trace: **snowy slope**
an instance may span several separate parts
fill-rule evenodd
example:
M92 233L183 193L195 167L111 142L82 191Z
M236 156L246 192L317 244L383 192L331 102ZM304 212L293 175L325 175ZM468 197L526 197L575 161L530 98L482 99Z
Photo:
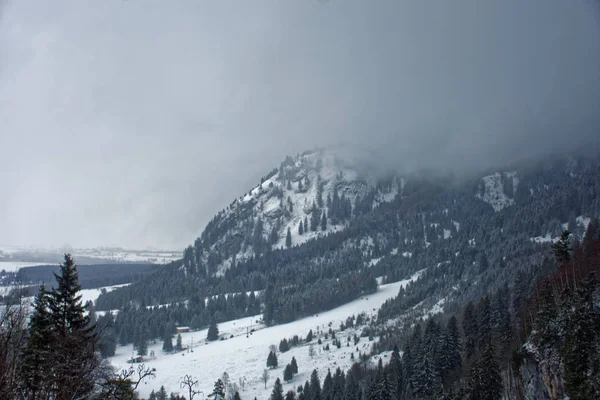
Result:
M476 195L478 198L491 205L496 212L500 211L505 208L514 205L514 194L518 186L519 180L515 171L511 172L497 173L483 177L479 192Z
M184 351L180 353L166 354L162 352L162 343L150 344L149 351L155 351L156 358L144 362L148 366L156 369L156 377L147 381L139 390L141 395L145 396L164 385L168 392L180 392L179 384L183 375L190 374L199 380L201 389L206 394L210 393L214 382L224 372L228 373L231 380L237 383L241 378L246 380L245 390L239 391L243 399L267 399L277 376L283 380L283 370L293 356L297 360L299 372L290 383L284 383L284 391L294 389L308 379L312 370L316 368L319 372L321 380L325 377L328 368L334 369L339 367L346 371L352 365L351 352L356 358L359 352L364 353L370 352L372 343L366 338L361 338L357 346L347 346L347 338L356 334L360 336L360 331L353 329L339 331L340 323L350 316L364 313L374 316L378 308L388 299L397 295L399 289L420 276L420 271L407 280L382 286L372 295L349 303L327 312L295 321L291 323L266 328L259 323L260 315L219 324L220 336L227 340L205 343L207 330L181 334L184 347L194 345L193 352ZM309 356L308 351L309 345L304 343L282 354L278 354L278 368L269 371L270 375L266 390L259 378L265 367L270 345L278 345L280 340L297 335L304 338L311 328L316 335L312 342L316 353L312 360ZM117 354L111 358L111 363L120 369L128 367L127 361L134 353L132 345L117 348ZM336 332L336 338L342 341L342 346L339 350L332 344L331 338L324 340L324 333L328 331L330 325ZM320 347L316 342L320 336L324 341ZM327 343L331 346L329 352L322 349ZM248 338L246 332L250 329L256 329Z
M230 266L233 259L237 261L245 260L255 255L251 237L257 221L262 222L262 236L268 241L273 249L285 247L288 228L291 235L291 246L299 245L311 240L345 228L346 224L341 221L332 221L329 215L326 229L308 230L299 235L299 226L302 221L310 222L312 209L317 206L319 216L323 211L328 212L327 199L333 199L336 191L338 196L349 199L353 208L358 199L374 191L373 206L392 201L401 191L405 181L396 177L386 186L380 185L375 173L366 172L347 162L335 150L319 150L304 153L293 158L289 157L259 184L243 195L236 199L213 219L199 240L203 243L202 261L206 262L211 253L228 254L228 258L222 261L217 269L221 272ZM211 240L207 230L219 230L219 239ZM271 242L270 237L272 231L276 231L276 240ZM319 206L319 196L323 202Z

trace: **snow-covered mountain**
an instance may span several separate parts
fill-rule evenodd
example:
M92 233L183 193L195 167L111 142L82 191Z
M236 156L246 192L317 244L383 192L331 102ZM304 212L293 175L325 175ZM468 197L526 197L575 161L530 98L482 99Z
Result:
M421 319L461 308L467 303L511 283L518 273L534 277L553 263L549 259L551 238L557 238L567 226L579 239L590 219L600 215L600 158L582 158L575 163L570 157L548 159L486 171L467 179L455 180L441 175L381 173L334 150L318 150L287 158L256 185L215 215L198 239L184 250L183 258L132 284L98 296L97 310L121 309L114 324L121 343L132 343L134 330L141 325L148 327L148 339L161 339L160 332L167 324L190 326L192 332L183 336L199 343L210 320L218 321L235 351L227 352L219 362L237 379L247 377L253 386L245 390L242 397L263 393L258 378L270 344L276 344L283 336L306 335L306 327L326 313L335 312L334 322L352 316L345 304L360 304L362 298L379 299L369 307L372 317L360 331L378 343L377 336L390 338L390 329L399 334ZM161 353L159 342L154 347L156 355L157 380L173 391L182 372L201 363L211 367L197 370L200 381L212 383L226 370L213 369L214 361L197 353L177 356ZM331 368L348 366L347 351L333 351L319 359L319 374ZM246 338L237 325L250 322L265 329ZM203 343L202 354L217 354L229 344ZM120 348L114 362L121 363L130 355L131 345ZM291 351L309 365L305 347ZM388 292L392 284L411 281L395 294ZM385 344L375 349L376 354L388 349ZM184 357L180 368L171 366Z
M196 251L196 259L208 265L208 270L221 273L235 262L244 261L267 251L284 248L288 245L296 246L344 229L356 214L351 211L364 206L361 202L369 201L367 207L376 207L383 203L392 201L402 190L404 179L397 176L381 176L376 171L363 170L348 162L341 153L334 150L316 150L285 159L279 167L261 179L261 183L236 199L213 218L195 244L195 249L189 248L189 252ZM286 244L288 230L291 240Z

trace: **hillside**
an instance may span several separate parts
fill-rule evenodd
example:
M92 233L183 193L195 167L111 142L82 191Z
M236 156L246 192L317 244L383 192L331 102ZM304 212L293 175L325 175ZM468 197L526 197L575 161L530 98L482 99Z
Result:
M519 273L525 276L524 286L553 269L554 265L549 246L567 228L580 238L592 218L600 214L600 160L596 157L555 157L517 163L459 180L442 175L417 173L404 176L377 173L359 164L346 161L333 151L317 151L286 158L280 166L261 179L261 183L233 201L210 221L201 236L185 250L181 261L173 262L130 286L117 289L98 297L97 310L119 310L114 325L115 335L123 346L135 343L142 337L161 340L179 325L188 325L194 330L206 329L211 319L219 323L262 314L261 324L269 325L285 323L326 311L378 291L378 284L402 281L421 271L420 277L382 305L370 330L380 336L384 325L398 330L435 312L458 313L468 303L511 284ZM381 346L390 346L388 339Z

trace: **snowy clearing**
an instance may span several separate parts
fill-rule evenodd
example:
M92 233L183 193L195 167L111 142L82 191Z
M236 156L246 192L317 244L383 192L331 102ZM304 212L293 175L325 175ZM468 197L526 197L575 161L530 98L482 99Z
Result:
M322 381L329 367L333 369L339 367L346 371L352 364L351 353L356 357L361 353L370 352L372 343L362 337L356 347L353 342L348 346L347 337L360 333L353 329L347 329L339 333L340 323L350 316L362 313L373 315L386 300L397 295L399 288L420 277L422 270L408 279L379 287L377 292L329 311L289 323L266 328L259 323L260 315L227 322L219 325L220 336L228 339L209 343L205 342L207 330L186 333L182 333L183 346L189 346L193 343L193 352L185 351L173 354L162 353L162 341L149 345L149 352L154 351L157 358L145 361L147 367L156 368L156 377L141 385L139 391L142 396L148 396L151 390L158 390L163 384L168 392L180 392L180 380L188 373L200 381L200 389L207 395L212 389L213 384L224 372L228 373L232 382L238 383L241 378L245 380L245 390L240 390L241 397L251 399L255 396L259 399L268 399L275 378L282 378L285 366L295 356L299 367L299 372L290 383L284 383L284 391L294 389L308 379L313 369L318 369ZM312 342L316 355L311 359L308 353L309 345L305 343L286 352L278 355L279 367L269 371L270 376L266 390L259 378L265 368L270 345L278 345L281 339L290 338L295 334L304 339L311 328L316 335ZM134 354L133 345L117 347L117 354L111 358L112 364L119 368L128 368L127 360ZM340 349L333 346L331 338L318 345L316 341L328 331L330 323L342 345ZM327 343L330 347L330 351L322 350ZM246 331L256 329L247 338Z

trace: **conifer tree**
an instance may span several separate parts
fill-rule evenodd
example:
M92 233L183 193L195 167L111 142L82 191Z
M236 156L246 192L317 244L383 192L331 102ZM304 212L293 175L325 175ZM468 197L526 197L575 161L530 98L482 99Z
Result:
M214 387L212 393L208 397L212 396L215 400L219 399L225 399L225 386L222 380L220 379L216 379L218 380L214 383Z
M303 227L303 223L301 220L299 224L298 231L299 235L303 235L304 231Z
M298 369L297 362L295 358L296 357L292 357L291 364L292 372L293 374L297 374L298 373Z
M176 349L177 351L181 351L183 349L181 333L177 335L176 345Z
M168 332L168 329L165 329L165 334L163 340L163 345L162 350L166 352L172 352L173 350L172 336L170 332Z
M207 334L207 340L212 341L214 341L218 339L219 331L214 316L211 320Z
M283 377L284 381L288 382L292 380L293 376L292 368L290 364L287 364L284 370Z
M463 321L463 329L465 337L465 348L466 358L469 359L475 354L477 343L477 317L475 312L475 308L472 302L469 302L466 307L464 312Z
M48 397L50 389L50 383L47 377L52 368L51 352L52 320L48 308L48 292L43 284L34 300L34 310L29 323L29 340L27 345L23 352L22 357L21 369L20 373L24 387L22 392L26 393L26 397L35 399Z
M321 219L321 229L322 231L326 231L327 227L327 217L325 211L323 211Z
M311 395L311 399L316 400L321 400L321 389L320 380L319 380L317 371L316 369L311 373L309 391Z
M48 294L48 306L50 310L52 325L52 354L53 370L52 377L55 398L78 398L86 397L94 388L95 383L93 374L99 366L99 361L95 354L97 343L97 336L95 332L95 326L90 324L90 320L86 313L81 301L80 287L76 265L71 257L67 253L64 264L60 265L60 274L54 274L58 285Z
M284 400L283 393L283 388L281 382L279 378L277 378L274 384L272 393L269 399L272 400Z

